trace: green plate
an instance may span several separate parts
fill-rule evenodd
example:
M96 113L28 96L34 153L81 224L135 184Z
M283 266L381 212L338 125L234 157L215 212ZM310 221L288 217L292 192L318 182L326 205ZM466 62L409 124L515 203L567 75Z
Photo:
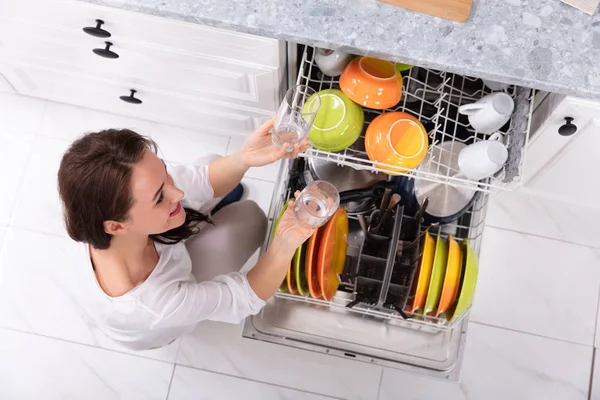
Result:
M468 310L472 304L478 276L478 262L476 254L470 246L466 238L463 242L463 253L466 254L464 268L463 279L459 294L459 298L454 310L449 311L449 318L451 322L455 320L468 311Z
M435 310L439 303L440 298L447 265L448 253L448 245L438 233L436 241L436 247L430 283L427 295L424 313L426 315Z
M340 151L352 145L359 138L364 126L364 113L361 107L348 98L341 90L333 89L325 89L311 96L305 104L304 109L307 112L314 107L316 96L320 97L320 107L316 116L309 134L309 142L315 148L323 151L334 152Z
M296 279L297 289L299 294L303 296L309 294L309 289L306 275L305 264L305 259L306 247L304 243L297 249L292 262Z
M273 226L273 228L271 234L270 241L272 241L280 221L288 206L288 202L286 201L276 221ZM285 278L280 286L279 290L283 292L288 292L286 278Z

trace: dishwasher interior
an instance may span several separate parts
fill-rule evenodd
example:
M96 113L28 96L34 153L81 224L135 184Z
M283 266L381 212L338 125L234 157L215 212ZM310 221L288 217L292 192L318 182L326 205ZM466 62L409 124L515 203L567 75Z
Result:
M418 171L408 171L406 175L414 179L423 179L455 186L469 187L475 191L474 199L467 212L451 223L430 227L423 226L414 217L413 210L397 207L387 232L377 239L365 233L355 215L350 215L346 257L343 273L339 275L340 286L334 298L329 301L279 291L260 312L245 321L243 333L244 337L305 349L454 380L458 380L468 323L468 312L451 322L445 319L408 313L404 307L414 288L416 271L421 255L422 232L427 230L432 236L446 238L450 235L458 240L466 240L478 256L480 250L489 191L512 186L521 175L532 101L529 89L511 87L508 91L516 103L512 121L503 128L510 154L508 163L497 175L480 182L474 182L458 177L446 168L437 168L438 174L419 175ZM432 152L438 151L438 144L444 142L471 143L482 139L458 113L458 106L475 100L490 92L480 80L416 67L403 77L403 98L394 110L408 112L418 117L429 132ZM316 159L358 169L381 171L366 155L363 136L351 147L338 153L329 153L310 148L302 158L283 163L271 204L269 220L271 226L294 191L302 188L307 171L307 160ZM339 87L336 78L323 76L313 62L313 49L305 46L299 63L297 84L306 84L317 90ZM382 111L365 109L365 126ZM266 237L263 252L267 247L271 237ZM426 162L438 162L434 156Z

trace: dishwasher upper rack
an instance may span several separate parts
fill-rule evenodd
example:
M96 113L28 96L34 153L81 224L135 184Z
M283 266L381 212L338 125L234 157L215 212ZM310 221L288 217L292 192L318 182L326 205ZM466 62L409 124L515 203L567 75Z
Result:
M399 313L392 310L384 311L380 308L361 304L349 309L345 307L355 299L355 294L338 291L332 300L314 299L308 296L302 296L298 294L291 294L277 291L274 297L306 303L311 305L336 309L343 308L360 315L372 317L399 326L434 334L443 330L451 329L460 324L468 315L470 310L466 311L462 316L451 322L443 318L429 317L422 319L422 317L405 319ZM479 255L481 245L487 208L488 194L484 192L476 194L477 197L468 211L457 220L445 225L430 228L429 233L435 237L439 236L446 240L450 234L459 241L467 239L472 249ZM288 160L283 163L278 176L278 185L271 201L269 216L269 227L262 251L264 254L270 242L273 226L284 205L292 195L289 185L290 181L290 170L295 161ZM342 282L341 286L349 287L353 285ZM425 231L427 227L422 226L420 231Z
M467 117L458 113L458 106L474 102L492 91L484 85L482 80L447 72L417 67L403 73L403 93L401 101L393 109L379 110L364 108L365 116L365 127L359 139L355 144L346 149L336 153L327 152L310 147L301 157L322 159L358 169L385 172L383 168L386 164L373 162L368 158L364 145L364 135L370 122L380 114L390 111L400 111L410 113L419 119L427 129L430 141L429 154L435 146L436 151L448 151L439 147L439 143L448 141L469 144L487 139L489 135L476 132L469 124ZM506 91L515 101L515 111L510 122L501 129L509 154L508 160L504 167L493 176L481 181L474 181L461 176L459 171L440 164L436 157L427 157L425 162L430 164L426 169L433 172L427 172L416 169L411 169L399 174L435 182L487 192L497 192L501 190L514 190L519 185L522 174L532 110L532 95L530 89L511 86ZM331 88L340 90L338 77L325 76L319 69L314 60L314 47L304 46L303 55L299 64L297 85L307 85L318 91Z

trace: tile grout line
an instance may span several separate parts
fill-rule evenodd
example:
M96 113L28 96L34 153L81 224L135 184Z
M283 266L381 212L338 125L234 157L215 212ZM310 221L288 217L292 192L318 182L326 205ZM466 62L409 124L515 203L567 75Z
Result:
M598 291L597 301L596 314L597 314L595 323L594 336L594 348L596 345L596 339L598 331L598 314L600 310L600 286L599 284Z
M67 233L61 234L49 232L42 231L26 227L18 226L9 224L5 226L8 228L30 232L38 234L51 236L53 237L67 239L71 240Z
M159 362L169 364L175 364L174 362L162 360L156 358L152 358L147 356L135 354L90 344L75 341L62 338L34 332L4 326L0 326L0 330L6 330L20 333L22 334L35 336L47 339L60 341L61 342L81 346L83 346L95 349L111 352L123 355L140 358L146 360Z
M600 249L600 246L596 247L592 245L584 244L556 238L545 236L538 234L521 231L515 230L517 229L512 229L494 226L495 225L486 224L486 227L505 231L517 233L543 239L551 240L563 243L584 247L592 249Z
M177 364L175 363L173 363L173 368L170 381L169 384L167 392L166 400L169 400L170 394L170 392L172 385L174 377L175 371Z
M377 395L376 399L379 400L380 400L381 390L381 389L383 378L384 371L385 371L383 367L382 368L380 376L379 384L377 392Z
M225 152L225 156L231 155L229 153L229 152L231 144L231 139L232 139L230 135L228 138L226 149Z
M596 346L595 348L596 342L596 336L598 332L598 314L600 306L600 285L598 289L597 310L597 316L595 325L594 336L594 344L592 354L592 363L590 373L590 380L588 390L588 400L591 400L593 386L594 380L594 372L596 365L595 366Z
M327 394L304 390L292 387L249 378L230 374L204 368L189 365L181 364L176 362L175 365L196 370L198 370L214 374L216 374L228 377L262 384L277 387L294 391L299 392L306 393L329 398L339 400L344 400L343 398L329 395Z
M35 136L39 136L41 128L43 124L45 116L46 116L48 105L48 100L44 100L43 105L41 116L36 130Z
M593 343L591 345L558 338L529 332L519 330L512 328L504 327L487 323L475 321L476 320L469 320L469 323L477 324L478 325L500 329L516 333L519 333L531 336L552 340L571 344L576 345L587 347L594 347Z
M593 348L592 355L592 361L590 375L590 380L588 390L588 397L587 395L588 400L591 400L593 384L594 375L595 363L596 348Z

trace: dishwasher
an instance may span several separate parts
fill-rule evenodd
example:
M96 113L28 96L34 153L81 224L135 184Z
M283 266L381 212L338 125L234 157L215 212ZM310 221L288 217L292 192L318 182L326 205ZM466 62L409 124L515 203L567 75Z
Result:
M361 303L357 291L361 265L369 257L365 252L365 235L356 217L349 216L346 259L338 290L333 299L329 301L278 291L258 314L245 319L243 330L244 337L379 365L405 370L449 380L459 380L469 318L468 311L452 323L442 318L414 318L393 307ZM442 142L454 141L466 143L482 140L486 135L478 134L470 127L466 117L458 114L458 106L474 101L491 92L479 79L414 66L403 75L403 94L400 103L391 110L373 110L365 108L365 128L373 118L386 111L405 111L419 118L429 132L431 152ZM488 194L518 186L522 173L533 102L532 89L512 86L505 90L516 102L511 121L502 129L510 157L502 170L484 181L475 182L444 171L437 174L420 174L416 169L406 173L409 177L477 190L477 195L469 210L454 222L428 229L431 234L447 238L450 234L457 239L468 239L471 248L479 255L484 227ZM292 177L303 172L301 160L316 159L358 169L381 172L380 166L369 160L364 151L364 134L352 147L337 153L330 153L311 148L299 160L282 163L268 215L270 227L262 249L266 251L274 221L291 195ZM424 227L399 207L393 219L393 227L387 250L388 257L379 257L385 277L381 281L379 299L395 296L406 297L414 284L414 269L399 280L394 278L397 263L392 259L403 243L418 241ZM317 91L332 88L339 89L338 79L322 75L314 61L315 49L309 46L297 45L298 52L296 85L309 85ZM420 256L417 251L407 263L415 264Z

